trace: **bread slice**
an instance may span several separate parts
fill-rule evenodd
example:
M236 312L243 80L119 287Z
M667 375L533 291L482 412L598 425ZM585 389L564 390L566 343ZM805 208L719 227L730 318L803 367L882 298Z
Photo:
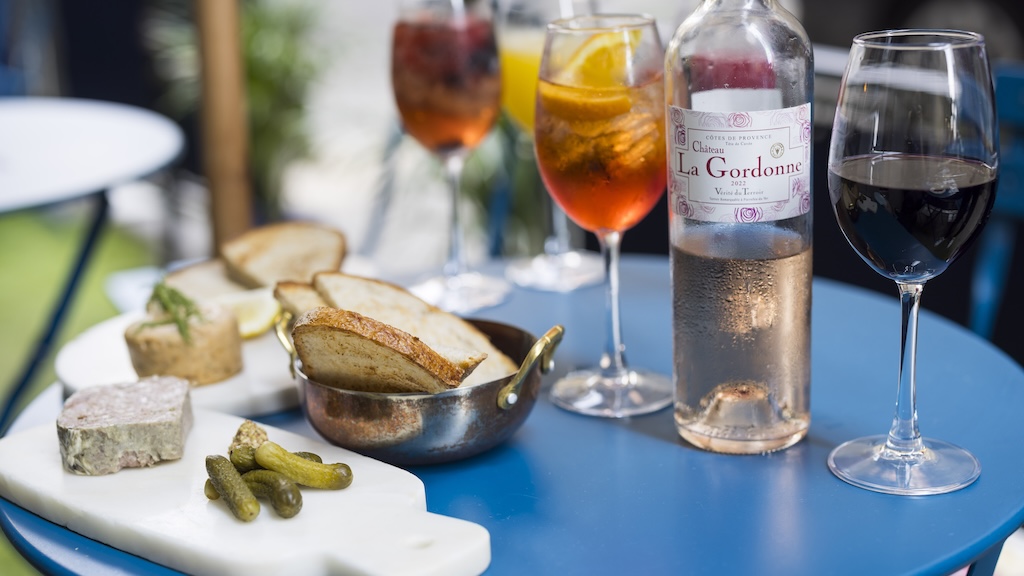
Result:
M511 359L495 347L487 336L467 321L427 303L401 287L387 282L331 271L314 274L313 287L329 305L341 309L353 311L418 337L428 346L436 350L459 350L483 352L487 357L462 385L468 386L500 379L515 373L519 368Z
M323 225L307 222L289 221L254 228L221 246L221 254L227 265L228 274L231 279L249 288L273 286L280 281L290 280L310 283L315 272L339 269L346 253L346 238L340 231Z
M302 363L305 374L315 381L329 386L358 391L393 393L413 392L435 393L457 387L483 359L482 355L453 360L443 356L412 335L355 312L327 307L320 307L307 312L296 320L292 334L296 351Z
M189 298L198 301L208 301L229 293L245 291L246 287L229 279L225 262L220 259L212 259L188 265L168 273L164 279L167 285L176 289Z
M311 284L302 282L288 281L277 282L274 291L274 295L284 310L288 311L296 319L306 312L315 308L329 306Z

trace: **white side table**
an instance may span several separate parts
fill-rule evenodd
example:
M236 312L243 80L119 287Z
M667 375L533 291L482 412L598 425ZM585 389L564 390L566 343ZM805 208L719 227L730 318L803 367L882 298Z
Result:
M0 412L0 436L7 430L21 395L25 392L39 364L46 356L59 329L106 218L108 206L106 193L110 188L153 174L176 160L182 151L184 139L181 129L170 120L156 113L136 107L100 101L64 98L0 97L0 214L89 197L93 198L95 205L93 217L48 324Z

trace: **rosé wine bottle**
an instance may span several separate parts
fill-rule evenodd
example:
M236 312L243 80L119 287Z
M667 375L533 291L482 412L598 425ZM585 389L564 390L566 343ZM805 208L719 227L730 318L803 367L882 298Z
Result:
M683 439L705 450L735 454L764 453L789 447L803 438L809 427L812 255L811 169L813 72L811 44L800 23L774 0L706 0L680 25L666 51L667 146L674 346L673 371L676 428Z

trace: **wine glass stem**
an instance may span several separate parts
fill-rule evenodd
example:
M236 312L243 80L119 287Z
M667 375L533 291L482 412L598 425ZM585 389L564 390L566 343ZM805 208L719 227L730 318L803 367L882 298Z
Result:
M464 153L451 153L444 158L444 165L451 192L451 218L449 252L448 259L443 269L444 275L450 278L466 273L468 269L464 246L464 235L460 218L460 183L465 160Z
M552 246L546 251L550 254L555 255L561 255L566 254L571 250L570 241L570 233L568 219L566 215L556 203L552 201L550 213L554 232Z
M547 192L543 180L536 171L536 165L533 136L528 132L522 132L516 146L529 150L528 158L534 167L533 175L541 189L543 201L546 205L547 211L550 218L551 232L544 240L543 250L547 256L560 256L571 252L571 242L569 222L568 217Z
M545 183L537 171L533 132L521 131L516 142L517 159L528 162L531 167L528 173L531 185L539 186L541 201L544 205L545 211L550 218L551 233L546 236L543 241L543 251L546 256L558 256L568 253L570 249L570 235L567 216L547 192Z
M619 263L621 236L621 232L607 232L597 234L605 270L607 327L608 331L606 343L606 349L601 360L601 366L605 373L613 376L622 374L625 370L624 346L622 341L620 317L619 278Z
M897 282L901 299L902 319L901 351L897 401L894 419L886 443L886 449L898 457L913 457L921 454L924 447L918 427L916 407L916 352L920 298L924 287L923 283L905 283Z

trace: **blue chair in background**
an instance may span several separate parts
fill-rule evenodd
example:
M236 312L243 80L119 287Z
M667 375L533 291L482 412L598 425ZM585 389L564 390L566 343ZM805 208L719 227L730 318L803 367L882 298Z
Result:
M59 95L61 73L57 45L52 39L55 31L59 25L58 19L59 15L54 2L39 2L35 0L0 0L0 96Z
M21 54L13 33L16 29L12 6L10 0L0 0L0 96L21 95L25 93L25 83L24 72L20 65Z
M1017 221L1024 219L1024 63L1001 63L993 67L995 87L996 108L1000 125L1000 172L995 205L990 219L980 239L972 280L969 322L971 330L988 339L992 338L998 314L1004 295L1017 236Z

